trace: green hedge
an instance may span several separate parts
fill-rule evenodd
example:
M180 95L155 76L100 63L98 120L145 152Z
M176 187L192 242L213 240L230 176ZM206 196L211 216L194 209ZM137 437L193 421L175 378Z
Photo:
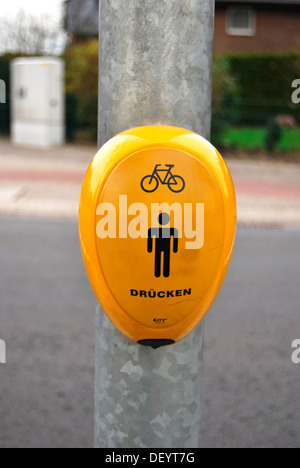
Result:
M66 92L69 97L67 101L69 110L70 110L70 104L74 106L75 112L73 115L75 126L80 129L85 131L85 138L96 141L97 137L98 101L98 66L99 44L97 40L90 40L90 41L73 45L67 50L64 58L66 62ZM71 116L72 112L69 112L69 122Z
M236 81L232 75L229 62L226 57L214 56L213 73L212 106L212 141L217 147L222 140L222 136L224 132L234 120L235 115L237 91Z
M239 86L239 93L241 98L254 99L286 100L291 100L291 84L295 78L300 78L300 53L296 52L288 53L274 53L252 54L232 54L226 56L230 66L231 72L238 82Z
M293 90L291 86L293 81L297 78L300 78L300 53L296 52L277 52L279 53L234 54L226 55L230 70L237 83L238 95L237 103L235 111L236 119L235 123L249 124L254 125L261 124L265 124L267 120L279 114L288 114L294 116L300 123L300 107L292 103L291 97Z

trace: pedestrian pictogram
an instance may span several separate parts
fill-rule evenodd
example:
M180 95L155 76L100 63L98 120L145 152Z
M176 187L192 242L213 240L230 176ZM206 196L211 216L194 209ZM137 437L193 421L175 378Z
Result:
M162 262L163 264L163 276L167 279L170 275L171 249L173 253L178 253L178 240L179 234L177 229L173 228L166 228L161 227L157 228L150 228L148 234L148 253L153 253L153 245L154 243L155 265L155 269L154 273L157 278L162 277ZM167 213L163 213L159 215L158 221L160 226L167 226L170 222L170 217ZM173 243L171 242L173 237Z
M170 190L175 193L179 193L183 191L185 187L185 181L181 176L172 174L172 169L174 168L174 164L166 164L165 169L161 169L162 164L157 164L152 174L146 176L142 179L141 186L144 191L148 193L152 193L156 191L160 184L167 185Z

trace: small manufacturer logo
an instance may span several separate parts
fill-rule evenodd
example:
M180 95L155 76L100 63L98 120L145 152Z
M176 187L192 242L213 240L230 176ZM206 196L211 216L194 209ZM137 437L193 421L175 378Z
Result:
M166 319L155 318L153 321L157 324L165 323L168 319L164 318Z
M4 81L0 79L0 104L5 104L6 102L6 86Z
M6 364L6 346L5 341L0 339L0 364Z
M165 165L164 169L161 168L162 164L157 164L152 174L147 175L142 179L141 183L141 187L144 192L151 193L155 192L158 188L160 184L163 185L167 185L170 191L174 193L180 193L184 190L185 186L185 182L183 178L179 175L175 175L171 172L175 165L169 164Z

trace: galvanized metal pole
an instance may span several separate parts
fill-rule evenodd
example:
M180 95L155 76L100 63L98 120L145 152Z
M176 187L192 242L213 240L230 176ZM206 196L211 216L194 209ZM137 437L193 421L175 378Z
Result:
M119 132L139 125L162 124L179 126L195 131L208 139L210 133L214 6L214 0L126 0L100 0L99 146ZM172 346L154 350L131 343L114 328L99 307L97 313L96 352L96 424L95 447L114 448L187 448L199 446L201 413L200 403L203 339L203 326L199 327L183 341Z

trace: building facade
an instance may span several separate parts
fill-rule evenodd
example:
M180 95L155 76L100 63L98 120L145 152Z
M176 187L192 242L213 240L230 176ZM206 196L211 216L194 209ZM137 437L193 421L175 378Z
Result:
M264 52L283 51L300 49L300 0L216 0L215 27L215 53L248 52ZM67 0L65 22L66 28L74 42L80 42L98 36L99 14L99 0Z
M295 50L300 49L300 0L263 0L250 0L246 1L240 0L216 0L215 29L215 53L248 52L269 52Z

